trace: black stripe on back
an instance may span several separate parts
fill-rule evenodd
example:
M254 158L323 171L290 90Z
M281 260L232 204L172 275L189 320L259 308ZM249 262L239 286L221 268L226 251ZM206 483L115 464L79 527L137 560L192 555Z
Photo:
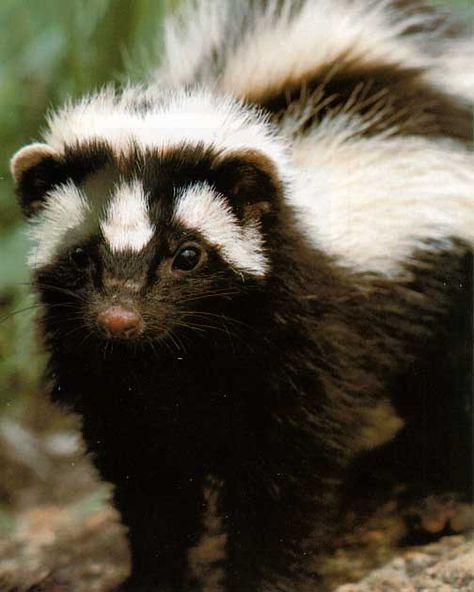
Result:
M465 142L471 142L473 135L472 112L468 105L429 84L425 79L421 70L388 64L363 65L354 60L343 60L339 63L330 65L298 81L291 81L258 97L252 97L252 102L262 107L272 115L274 120L280 121L289 109L300 110L306 108L308 114L304 122L304 128L313 125L329 114L340 111L349 111L367 119L378 112L366 133L377 133L396 124L401 134L451 138Z

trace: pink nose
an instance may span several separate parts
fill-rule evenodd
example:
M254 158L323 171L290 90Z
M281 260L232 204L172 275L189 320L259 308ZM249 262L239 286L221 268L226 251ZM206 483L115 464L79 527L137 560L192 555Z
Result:
M140 333L142 328L142 318L138 313L119 305L115 305L99 313L97 320L98 324L108 337L127 338L133 337Z

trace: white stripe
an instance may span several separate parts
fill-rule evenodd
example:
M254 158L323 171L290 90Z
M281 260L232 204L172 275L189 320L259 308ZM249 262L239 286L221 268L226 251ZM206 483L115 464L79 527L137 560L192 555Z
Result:
M386 63L405 64L410 67L425 67L428 61L411 40L401 37L404 31L423 20L417 17L394 19L387 8L389 2L382 0L367 0L363 2L349 2L334 0L308 0L296 17L289 17L289 9L276 19L270 11L270 18L261 18L252 32L245 37L241 45L229 57L224 70L221 83L224 90L235 93L239 97L249 98L262 96L268 88L279 88L282 84L300 80L311 72L316 73L319 68L343 59L354 60L361 65ZM279 59L274 59L276 51Z
M154 233L154 227L151 223L148 214L148 205L142 184L137 180L130 183L124 183L118 187L112 200L108 207L106 218L100 225L103 235L113 251L119 251L130 250L139 252L148 244Z
M94 232L97 226L96 220L92 214L90 205L86 197L72 182L68 182L51 191L46 198L44 209L35 216L30 223L29 236L33 243L28 262L33 269L42 267L52 262L54 258Z
M201 145L218 150L222 153L250 149L259 150L272 159L277 167L283 169L286 162L286 150L276 137L273 129L267 125L265 117L252 109L243 107L230 97L217 97L210 92L198 91L190 93L184 91L165 93L155 88L145 91L139 87L131 88L118 98L112 91L105 90L80 102L74 106L67 106L49 118L50 129L46 136L47 143L62 154L65 146L102 138L120 155L129 153L137 145L144 150L153 149L161 151L186 145L195 146ZM135 101L146 98L156 107L144 113L136 109Z
M253 3L247 0L232 3L228 0L186 0L179 14L166 18L165 43L161 67L154 76L160 85L176 88L198 82L213 85L240 98L259 98L270 89L277 89L312 74L316 74L326 65L354 59L358 65L390 64L425 70L426 78L444 92L462 96L472 102L474 98L474 71L472 64L474 44L468 35L464 38L445 38L442 24L436 24L437 17L423 11L407 14L394 9L393 0L305 0L300 10L292 11L292 0L282 3L270 0L266 3ZM219 56L218 65L214 64L212 57L217 52ZM417 30L417 34L406 34L407 30ZM245 18L246 28L242 31L242 22Z
M474 159L472 154L448 142L443 144L416 137L387 137L359 138L350 136L357 131L344 117L340 121L330 121L296 144L294 152L294 191L289 198L297 210L300 227L320 249L338 257L345 265L355 269L380 272L391 275L396 273L417 248L423 248L428 239L447 245L447 239L458 238L474 246Z
M263 237L255 223L246 224L243 228L239 223L225 199L214 191L206 183L194 185L179 196L175 211L175 219L188 228L199 231L209 243L217 245L227 262L238 269L259 277L264 276L269 266L263 251Z

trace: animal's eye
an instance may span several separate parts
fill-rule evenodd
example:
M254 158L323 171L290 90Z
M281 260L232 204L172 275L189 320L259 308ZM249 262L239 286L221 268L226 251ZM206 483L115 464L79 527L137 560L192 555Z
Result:
M81 248L74 248L69 255L71 261L80 269L86 269L89 265L90 259L88 254L86 250Z
M201 259L201 252L198 247L192 246L186 246L179 251L176 256L173 262L173 269L184 271L190 271L197 266Z

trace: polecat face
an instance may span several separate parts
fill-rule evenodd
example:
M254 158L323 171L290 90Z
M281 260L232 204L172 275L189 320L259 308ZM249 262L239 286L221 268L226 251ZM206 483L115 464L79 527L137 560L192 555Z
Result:
M95 339L128 342L158 342L175 336L222 328L234 300L263 281L271 265L265 248L266 230L275 218L280 187L272 164L261 154L249 151L223 154L213 149L183 146L165 151L144 150L135 146L126 154L117 155L108 143L95 141L66 148L61 156L42 144L24 148L12 162L22 207L32 222L32 236L36 243L29 257L41 300L45 307L46 329L66 340Z

